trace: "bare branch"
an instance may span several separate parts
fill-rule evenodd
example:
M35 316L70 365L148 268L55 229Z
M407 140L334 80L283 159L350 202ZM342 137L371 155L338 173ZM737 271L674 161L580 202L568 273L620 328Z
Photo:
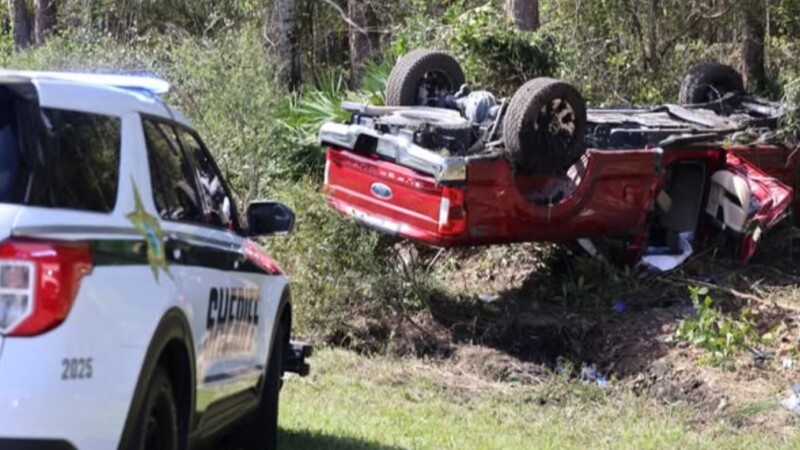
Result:
M337 11L345 22L350 26L357 30L359 32L366 35L369 31L365 29L353 21L341 7L331 0L322 0L327 4Z
M687 25L679 32L673 36L663 44L659 53L662 58L670 51L677 42L696 27L702 20L713 20L718 19L728 14L739 3L733 2L722 10L712 13L701 13L694 9L687 18Z

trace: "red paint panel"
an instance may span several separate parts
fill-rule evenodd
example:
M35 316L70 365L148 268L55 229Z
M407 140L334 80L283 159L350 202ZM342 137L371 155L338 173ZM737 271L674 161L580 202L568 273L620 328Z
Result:
M551 205L536 205L526 199L527 195L543 185L548 179L514 176L506 160L475 161L469 165L466 202L471 242L486 243L538 240L547 241L563 241L581 237L630 235L633 231L646 226L647 210L651 200L656 168L660 155L659 151L651 150L616 151L612 152L591 150L588 154L585 172L577 187L565 198Z
M331 206L342 214L351 215L357 214L366 215L374 222L380 222L389 227L397 227L400 234L405 237L439 245L439 216L443 189L435 183L433 178L406 168L375 158L362 156L351 152L329 149L327 153L327 180L325 191ZM380 197L373 191L376 184L384 185L392 194L388 197Z
M268 275L280 275L284 273L281 268L258 244L248 239L244 241L243 249L248 260L265 271Z

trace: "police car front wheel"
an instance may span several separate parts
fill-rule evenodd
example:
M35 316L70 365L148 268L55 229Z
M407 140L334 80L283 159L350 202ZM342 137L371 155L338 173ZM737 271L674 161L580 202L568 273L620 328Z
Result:
M271 355L268 362L258 407L255 411L240 424L239 428L230 435L236 448L243 450L256 450L275 449L277 446L279 398L282 381L284 356L289 342L289 325L282 321L278 326L273 340Z
M178 450L178 431L177 410L173 391L170 380L163 369L159 367L155 371L148 386L147 393L143 407L139 413L137 420L137 435L139 442L133 447L139 450Z

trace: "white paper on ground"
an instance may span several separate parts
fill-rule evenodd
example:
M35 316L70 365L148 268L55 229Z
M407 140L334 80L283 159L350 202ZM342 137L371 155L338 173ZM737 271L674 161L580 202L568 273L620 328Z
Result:
M690 241L693 237L693 233L689 232L679 233L679 243L681 251L681 254L677 255L647 255L642 257L642 263L652 268L662 272L671 271L686 261L693 252L693 249Z
M797 415L800 415L800 398L798 398L797 394L792 394L792 395L781 400L780 403L787 409Z

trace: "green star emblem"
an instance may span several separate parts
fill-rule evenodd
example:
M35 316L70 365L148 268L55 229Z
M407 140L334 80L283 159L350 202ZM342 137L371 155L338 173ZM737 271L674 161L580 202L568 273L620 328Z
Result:
M157 218L147 213L144 208L139 192L134 183L135 209L126 215L128 219L140 233L144 236L147 247L147 259L157 283L159 279L159 271L162 270L169 276L171 276L167 263L164 244L164 234Z

